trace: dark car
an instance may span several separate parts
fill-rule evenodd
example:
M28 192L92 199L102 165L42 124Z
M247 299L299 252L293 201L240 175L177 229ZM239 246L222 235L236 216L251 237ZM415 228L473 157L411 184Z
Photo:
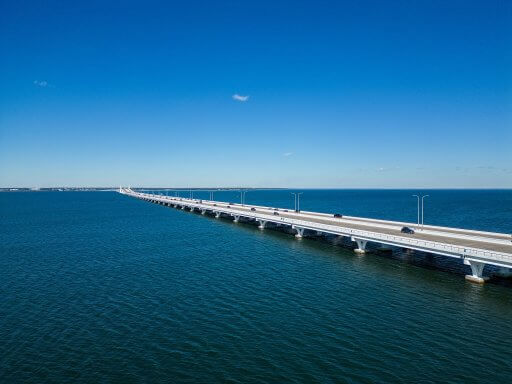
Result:
M273 215L278 216L279 216L279 213L275 211L274 210Z
M285 209L284 212L288 212L289 211Z
M230 205L234 205L235 204L231 202L227 203Z
M231 208L231 206L229 205L227 205L227 208Z
M401 233L408 234L414 234L415 232L414 230L408 227L402 227L401 229Z
M342 218L343 217L342 214L336 213L332 216L334 216L334 218Z
M217 204L213 204L213 206L217 206Z
M256 209L255 208L251 208L251 211L256 211Z
M274 208L274 211L279 211L279 209L278 208Z

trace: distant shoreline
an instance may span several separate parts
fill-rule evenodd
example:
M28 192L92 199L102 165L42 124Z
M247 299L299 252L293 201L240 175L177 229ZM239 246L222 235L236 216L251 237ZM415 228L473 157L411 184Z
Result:
M424 188L362 188L355 187L347 188L315 188L289 187L273 188L263 187L259 188L253 187L213 187L191 188L178 187L174 188L168 187L131 187L134 189L148 191L222 191L257 190L263 191L264 190L349 190L372 191L391 191L395 190L414 191L420 190L425 191L445 191L449 190L458 191L512 191L512 188L501 188L497 187L485 188ZM107 192L118 191L120 187L52 187L40 188L18 187L5 187L0 189L0 192L73 192L95 191L98 192Z

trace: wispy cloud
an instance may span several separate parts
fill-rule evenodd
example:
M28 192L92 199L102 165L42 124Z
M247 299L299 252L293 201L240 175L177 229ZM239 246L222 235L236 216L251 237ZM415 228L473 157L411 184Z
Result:
M289 157L289 156L293 155L293 152L285 152L287 153L283 153L284 158L285 157Z
M400 169L400 167L396 166L394 167L381 167L376 170L379 172L384 172L396 170Z
M47 81L41 80L34 80L33 83L35 86L45 88L45 87L49 87L50 85Z
M233 94L235 95L232 95L233 100L241 102L246 102L249 98L249 96L248 95L244 96L237 94Z

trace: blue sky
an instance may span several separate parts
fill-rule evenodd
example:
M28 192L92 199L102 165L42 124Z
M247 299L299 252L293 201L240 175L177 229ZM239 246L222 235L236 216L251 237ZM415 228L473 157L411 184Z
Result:
M1 90L0 95L0 186L78 186L111 185L195 187L212 186L383 188L512 187L512 2L504 0L468 1L239 1L197 1L2 1L0 7Z

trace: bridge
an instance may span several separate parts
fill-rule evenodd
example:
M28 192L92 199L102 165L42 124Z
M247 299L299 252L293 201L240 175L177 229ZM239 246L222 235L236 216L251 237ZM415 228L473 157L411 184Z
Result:
M199 199L184 198L138 192L128 188L120 188L119 193L146 201L171 207L213 215L217 218L222 217L232 218L235 223L241 220L256 222L261 230L269 226L289 227L298 239L309 233L318 235L327 234L350 238L356 245L354 251L360 254L366 253L368 243L376 243L383 247L397 247L421 251L433 254L459 259L471 268L471 274L466 276L467 280L478 283L484 283L488 278L483 275L484 266L489 265L500 267L503 273L509 274L512 267L512 236L507 234L425 225L420 225L409 223L347 216L337 217L331 214L303 211L298 212L286 209ZM404 226L415 229L413 235L400 232Z

